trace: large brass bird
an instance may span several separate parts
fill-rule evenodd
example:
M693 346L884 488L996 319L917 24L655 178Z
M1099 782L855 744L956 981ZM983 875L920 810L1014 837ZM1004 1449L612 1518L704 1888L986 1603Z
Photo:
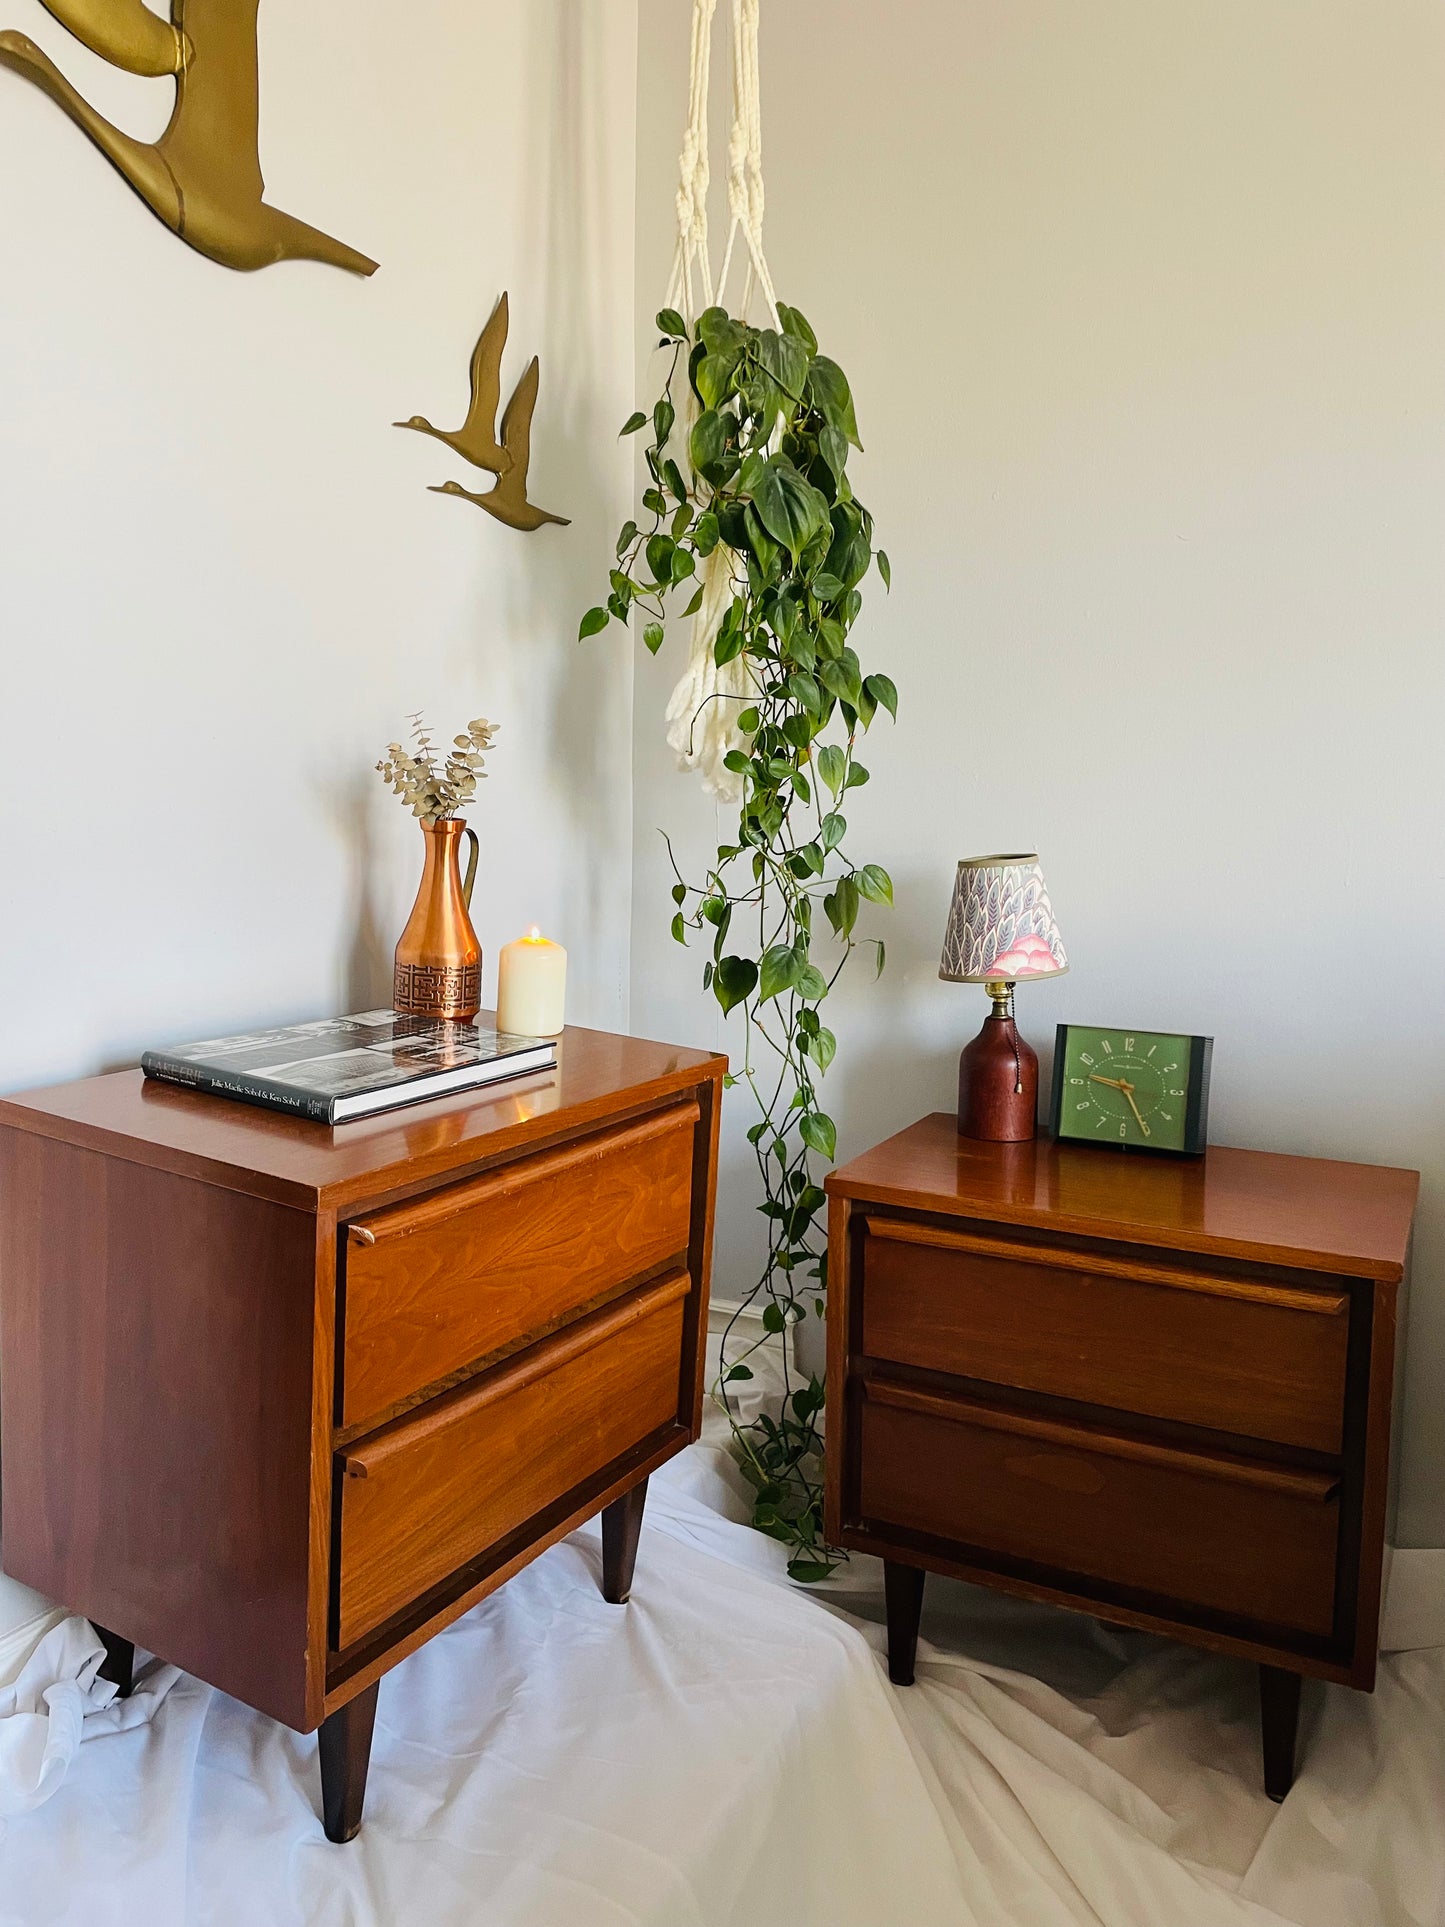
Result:
M265 203L259 155L257 21L259 0L171 0L169 22L137 0L41 0L49 12L90 49L125 72L175 79L176 97L169 123L157 142L143 143L125 134L91 107L42 50L18 30L0 31L0 62L39 88L76 124L160 219L187 244L214 261L238 270L256 270L289 258L313 259L368 277L378 264L340 241Z
M528 533L546 524L568 525L569 519L538 508L527 499L526 490L530 451L530 430L539 388L539 361L535 356L518 383L502 418L501 443L511 462L501 473L495 487L484 493L473 493L450 481L431 490L463 498L487 511L508 526Z
M450 432L437 429L425 418L418 415L392 425L431 435L453 449L470 463L500 476L511 467L512 457L497 441L496 425L501 392L500 367L509 327L508 295L504 290L477 342L470 363L470 402L462 427Z

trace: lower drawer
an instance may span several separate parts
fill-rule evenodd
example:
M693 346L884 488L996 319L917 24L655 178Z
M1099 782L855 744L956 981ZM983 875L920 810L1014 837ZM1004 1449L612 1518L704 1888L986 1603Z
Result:
M678 1421L687 1274L677 1274L592 1315L479 1379L343 1450L336 1459L340 1502L336 1644L349 1646L576 1489L582 1488L669 1421Z
M1061 1423L874 1379L863 1390L859 1510L867 1527L895 1526L953 1541L984 1555L999 1555L1178 1602L1186 1618L1191 1607L1324 1637L1332 1631L1339 1506L1334 1476L1224 1455L1207 1455Z

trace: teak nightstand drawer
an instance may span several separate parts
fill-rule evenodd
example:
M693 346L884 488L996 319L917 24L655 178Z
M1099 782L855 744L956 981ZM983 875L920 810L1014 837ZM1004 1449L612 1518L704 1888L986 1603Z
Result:
M862 1350L869 1357L1332 1454L1341 1450L1350 1295L1336 1283L1287 1285L1172 1266L1166 1254L1146 1251L1128 1259L985 1236L915 1222L870 1216L862 1246Z
M337 1645L349 1646L672 1422L687 1425L679 1410L684 1305L691 1283L680 1273L591 1315L501 1366L338 1454L336 1468L340 1491Z
M1299 1633L1328 1637L1333 1626L1339 1511L1335 1476L1223 1455L1195 1453L871 1379L863 1390L860 1513L865 1527L885 1532L891 1526L982 1549L985 1554L1023 1561L1183 1605Z
M544 1331L602 1295L685 1253L689 1241L697 1103L685 1103L357 1220L347 1226L340 1412L343 1427L364 1423L475 1362Z

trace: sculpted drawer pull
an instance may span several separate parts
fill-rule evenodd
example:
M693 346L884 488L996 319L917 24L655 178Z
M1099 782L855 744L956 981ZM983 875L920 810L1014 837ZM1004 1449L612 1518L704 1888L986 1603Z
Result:
M1338 1492L1339 1475L1172 1447L1137 1438L1094 1431L964 1399L934 1394L876 1379L867 1381L866 1396L872 1402L979 1428L1012 1434L1100 1458L1127 1460L1282 1493L1307 1502L1326 1502Z
M475 1413L556 1372L583 1353L615 1339L629 1327L688 1296L692 1288L690 1274L682 1271L668 1275L591 1313L494 1368L405 1413L343 1449L340 1466L347 1477L366 1478L372 1468L380 1472L390 1460L410 1452L418 1442L450 1424L459 1412Z
M461 1213L552 1181L573 1167L635 1149L653 1139L696 1125L702 1113L696 1101L675 1104L628 1124L580 1138L549 1151L513 1161L470 1181L459 1182L372 1214L368 1221L349 1224L346 1230L351 1241L372 1246L440 1225Z
M1350 1300L1347 1292L1290 1287L1269 1282L1211 1276L1094 1253L994 1239L926 1224L868 1216L863 1222L869 1238L1112 1278L1252 1302L1305 1313L1338 1316L1346 1311Z

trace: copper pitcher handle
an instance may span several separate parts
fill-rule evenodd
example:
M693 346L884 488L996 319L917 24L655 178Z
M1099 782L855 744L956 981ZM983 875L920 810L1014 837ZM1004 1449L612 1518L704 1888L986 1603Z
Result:
M466 871L462 886L462 896L464 905L469 913L479 856L479 842L476 832L467 826L463 832L470 846Z

